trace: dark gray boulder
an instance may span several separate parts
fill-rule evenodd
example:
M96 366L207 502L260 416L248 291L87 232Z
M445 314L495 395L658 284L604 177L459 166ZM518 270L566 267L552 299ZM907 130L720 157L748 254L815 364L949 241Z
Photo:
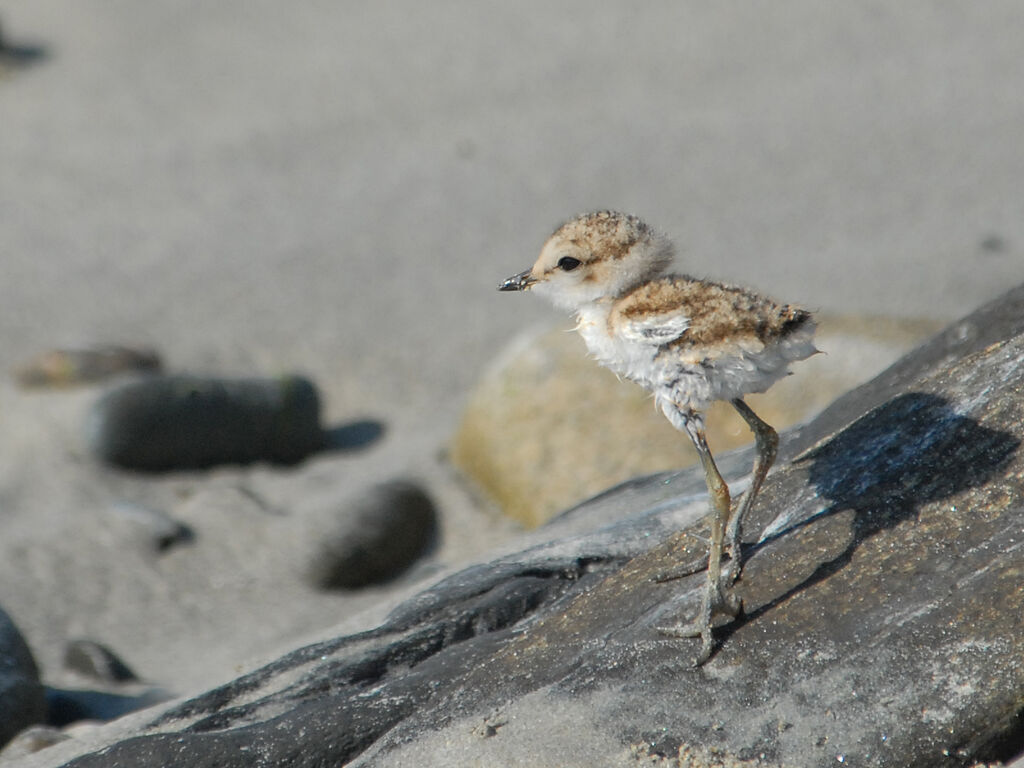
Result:
M434 504L422 488L414 481L397 479L372 486L321 517L321 525L314 526L311 532L317 538L306 569L308 580L318 589L354 589L389 581L405 571L434 545L437 537L437 514Z
M34 724L45 722L47 711L44 689L40 682L36 663L23 637L8 615L0 608L0 748L23 729Z
M691 665L699 642L665 638L655 628L697 611L703 573L660 584L655 577L682 564L702 565L706 533L701 479L694 470L631 481L566 513L534 537L525 550L451 575L395 609L377 629L299 649L248 675L155 715L135 736L73 761L71 766L162 766L623 765L658 757L711 755L728 765L966 766L980 760L1009 759L1024 749L1024 451L1024 335L1020 335L1022 288L965 321L976 333L947 332L786 439L783 461L767 481L744 531L746 562L739 584L745 614L717 632L720 647L704 667ZM750 466L746 452L724 459L726 467Z
M298 375L271 379L231 379L156 375L115 386L103 395L93 407L86 425L86 439L93 453L102 461L125 468L149 471L201 468L228 463L243 464L258 461L293 464L323 447L324 437L319 421L320 404L315 385Z

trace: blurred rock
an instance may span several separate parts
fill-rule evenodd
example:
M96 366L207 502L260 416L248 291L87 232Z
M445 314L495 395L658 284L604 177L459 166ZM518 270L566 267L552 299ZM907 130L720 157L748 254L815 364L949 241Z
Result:
M6 76L9 72L30 66L46 58L47 54L46 48L39 45L16 42L10 39L5 33L4 28L0 22L0 78Z
M43 687L40 682L38 670L32 655L20 632L6 613L0 608L0 746L4 745L23 728L46 721L47 709Z
M318 589L353 589L389 581L402 573L434 546L437 535L437 512L429 496L415 483L405 480L392 480L372 487L345 503L339 509L321 513L311 529L315 542L306 572L308 580Z
M97 382L125 373L154 373L161 369L161 360L155 351L144 349L135 349L119 346L101 346L85 349L51 350L16 368L14 376L19 384L26 387L60 387Z
M528 333L511 344L483 377L470 398L452 445L452 460L508 514L531 528L549 519L554 513L630 477L691 465L697 460L690 443L655 410L652 399L641 387L619 378L590 359L578 335L560 330ZM811 418L840 394L868 379L937 328L927 322L827 316L821 320L817 346L825 352L793 366L794 373L764 394L747 398L756 412L779 430ZM716 402L708 416L708 440L715 453L753 442L748 427L730 405Z
M146 549L158 553L163 553L178 545L194 541L195 535L193 530L164 511L133 502L119 502L111 506L112 513L121 521L126 522L135 529L138 538Z
M319 423L320 402L315 386L304 377L288 376L275 379L226 379L185 376L153 376L115 386L100 398L91 411L86 428L87 441L93 453L104 462L131 469L154 471L211 467L220 464L243 464L258 461L295 464L321 448L325 440Z
M66 668L79 674L103 683L114 684L137 680L136 674L108 648L101 644L91 640L79 639L70 641L65 649L64 664Z

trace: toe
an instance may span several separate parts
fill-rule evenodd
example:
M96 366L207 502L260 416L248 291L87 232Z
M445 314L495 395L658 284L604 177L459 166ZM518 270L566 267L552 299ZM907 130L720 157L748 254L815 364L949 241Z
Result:
M701 571L706 570L706 563L699 563L701 564L683 566L657 573L650 579L656 583L664 583L680 579L692 575Z
M702 666L711 656L714 646L712 635L711 636L710 628L705 635L701 635L703 640L701 649L695 660L694 666L697 667Z
M720 589L716 590L711 600L711 616L726 616L730 618L734 618L741 612L742 606L742 601L738 595L732 590L724 590Z
M672 637L681 638L690 638L703 636L708 626L702 622L698 621L685 624L657 627L657 631L662 634Z
M700 637L702 641L700 650L694 661L694 667L702 666L711 656L714 646L712 630L708 624L699 621L692 623L657 628L659 632L668 636L678 638L691 638Z

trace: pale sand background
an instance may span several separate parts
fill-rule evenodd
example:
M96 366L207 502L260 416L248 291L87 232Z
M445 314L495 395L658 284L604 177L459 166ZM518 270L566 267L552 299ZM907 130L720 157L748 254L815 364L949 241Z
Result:
M321 386L330 423L373 417L387 423L386 437L366 453L318 459L315 477L353 486L411 468L430 475L470 388L500 346L523 327L557 316L536 298L496 294L498 280L529 265L552 226L577 211L607 206L637 212L678 239L687 272L743 282L822 311L952 319L1024 279L1024 9L1016 0L968 4L893 2L416 3L130 0L0 0L0 20L11 43L45 47L46 60L0 77L0 372L51 346L112 342L153 345L174 370L244 375L303 370ZM83 514L82 484L64 482L62 463L48 454L77 440L77 408L17 392L7 381L0 390L0 516ZM39 620L21 585L7 581L0 597L52 671L60 632L94 627ZM450 556L472 554L491 529L460 495L435 479L446 514L461 515L448 540ZM159 679L155 638L128 658ZM226 640L246 635L241 609Z

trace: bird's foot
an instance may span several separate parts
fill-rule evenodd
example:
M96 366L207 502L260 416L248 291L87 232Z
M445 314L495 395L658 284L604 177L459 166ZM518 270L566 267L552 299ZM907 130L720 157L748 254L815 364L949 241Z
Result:
M740 510L734 514L726 533L723 549L723 554L727 559L722 572L722 581L728 587L732 585L739 576L743 566L743 547L740 537L738 516L743 512L742 505Z
M684 578L707 569L708 563L707 556L704 559L695 563L691 562L657 573L651 578L656 583L663 583Z
M677 580L708 569L708 558L704 557L701 561L689 562L667 570L656 573L651 579L656 583L664 583ZM722 583L727 586L731 586L736 580L742 570L742 566L738 547L727 551L727 561L722 570Z
M723 585L727 588L731 587L739 576L742 569L742 563L740 558L739 549L729 552L729 559L723 567L721 576Z
M714 618L725 616L732 620L742 611L742 601L733 591L724 592L720 586L710 582L702 600L700 612L695 620L689 623L663 627L658 627L658 631L668 636L682 638L700 637L702 642L700 651L695 662L695 666L701 666L709 659L714 648L713 625Z

